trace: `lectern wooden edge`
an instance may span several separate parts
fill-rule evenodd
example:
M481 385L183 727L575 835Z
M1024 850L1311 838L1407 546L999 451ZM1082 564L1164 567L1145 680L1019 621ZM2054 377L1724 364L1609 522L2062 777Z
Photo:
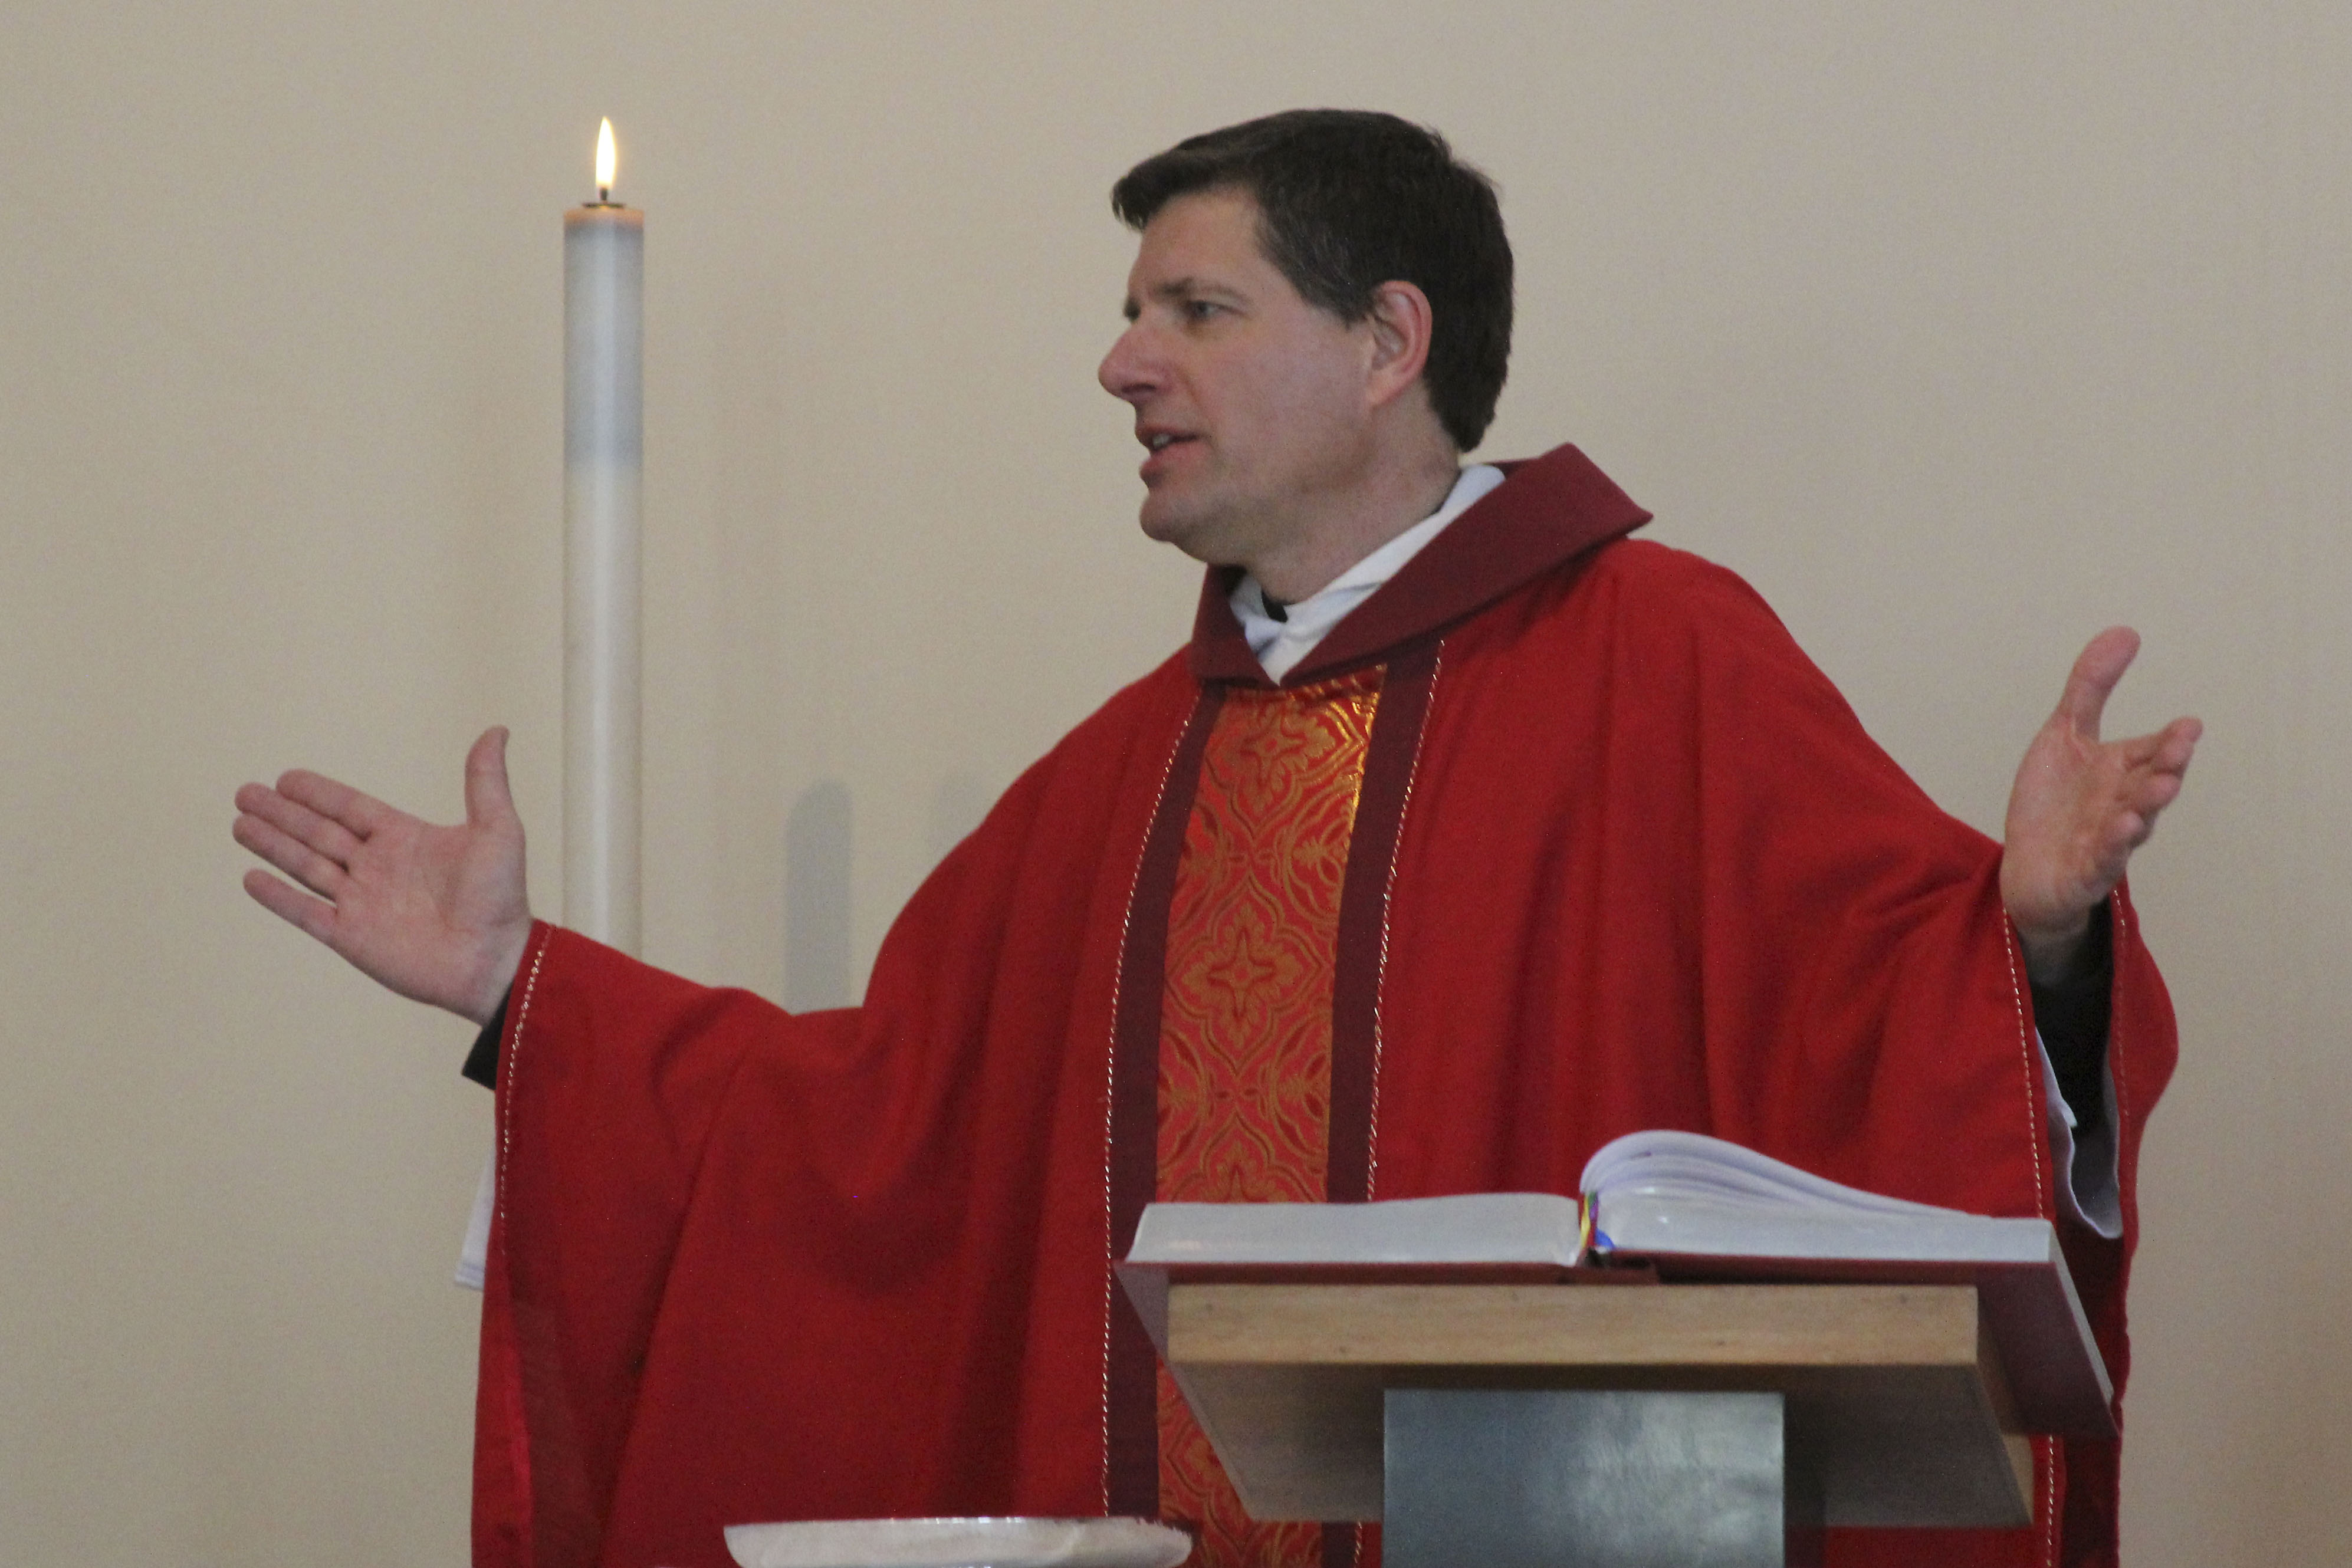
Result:
M1835 1526L2020 1527L2032 1522L2032 1455L1978 1289L1968 1284L1664 1284L1615 1288L1555 1284L1172 1283L1165 1268L1129 1264L1119 1270L1129 1295L1250 1513L1260 1520L1370 1521L1384 1515L1384 1406L1390 1390L1428 1388L1761 1393L1782 1396L1790 1505Z

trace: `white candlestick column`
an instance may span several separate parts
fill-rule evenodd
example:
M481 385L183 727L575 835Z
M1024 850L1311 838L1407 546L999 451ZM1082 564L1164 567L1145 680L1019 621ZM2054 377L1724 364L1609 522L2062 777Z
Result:
M566 405L564 921L571 928L634 955L639 947L640 517L642 459L642 213L600 203L572 210L565 219Z

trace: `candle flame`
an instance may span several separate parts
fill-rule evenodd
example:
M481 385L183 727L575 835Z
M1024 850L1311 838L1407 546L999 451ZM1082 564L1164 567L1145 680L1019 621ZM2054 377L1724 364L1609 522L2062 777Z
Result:
M613 129L608 117L600 121L595 166L595 181L601 199L607 198L614 183L616 172L616 152Z

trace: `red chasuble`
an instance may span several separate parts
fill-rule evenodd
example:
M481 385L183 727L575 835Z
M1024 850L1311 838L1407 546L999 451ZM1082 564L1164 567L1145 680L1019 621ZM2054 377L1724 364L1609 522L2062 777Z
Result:
M1514 468L1275 687L1224 605L1231 574L1211 572L1191 649L1119 694L1031 769L918 892L887 938L861 1009L792 1017L745 993L701 988L550 926L536 931L508 1010L478 1398L475 1552L480 1564L719 1567L726 1522L873 1515L1163 1513L1202 1530L1203 1564L1374 1563L1376 1531L1261 1529L1234 1515L1109 1270L1154 1196L1394 1197L1500 1189L1570 1192L1592 1149L1643 1127L1708 1132L1853 1186L1990 1214L2053 1215L2054 1185L2024 973L1998 893L1999 846L1938 811L1885 756L1745 584L1691 556L1622 538L1646 517L1571 447ZM2109 1061L2121 1119L2124 1241L2061 1229L2119 1392L2139 1134L2176 1054L2169 1003L2119 891ZM1832 1531L1832 1564L2044 1564L2114 1561L2115 1447L2037 1440L2036 1523L2012 1532Z

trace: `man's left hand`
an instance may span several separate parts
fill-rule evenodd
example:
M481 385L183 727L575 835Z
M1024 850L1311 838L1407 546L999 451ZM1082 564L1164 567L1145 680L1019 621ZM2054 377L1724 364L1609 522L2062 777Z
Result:
M2058 706L2029 747L2014 784L2007 812L2000 893L2023 945L2029 975L2044 985L2063 978L2084 947L2092 914L2121 881L2132 852L2149 838L2159 812L2178 797L2202 727L2195 717L2178 718L2155 734L2103 744L2098 731L2105 702L2139 649L2139 637L2131 628L2117 626L2096 635L2074 663Z

